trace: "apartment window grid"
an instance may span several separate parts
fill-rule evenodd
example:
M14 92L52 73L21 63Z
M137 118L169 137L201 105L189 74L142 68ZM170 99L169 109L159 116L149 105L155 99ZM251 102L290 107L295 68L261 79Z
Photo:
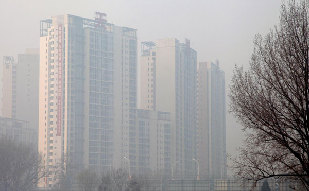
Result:
M89 147L89 166L97 170L111 166L112 154L111 155L112 145L112 120L113 112L112 107L113 103L112 96L112 90L113 86L112 82L113 66L112 42L112 38L110 34L104 32L99 30L91 30L90 35L90 53L89 60L90 60L89 75L89 138L90 142Z

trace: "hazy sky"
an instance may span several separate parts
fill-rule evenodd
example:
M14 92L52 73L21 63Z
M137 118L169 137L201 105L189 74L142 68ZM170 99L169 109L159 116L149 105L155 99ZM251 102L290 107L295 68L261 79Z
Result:
M0 0L0 21L1 25L0 36L0 57L7 55L15 55L23 52L25 48L39 48L39 23L41 19L49 18L53 15L66 14L72 14L93 19L95 11L106 12L108 21L117 25L135 28L138 30L138 41L144 41L155 40L160 38L171 37L175 37L182 41L186 38L191 39L191 45L198 53L198 61L210 61L218 59L222 68L226 73L226 79L227 89L231 76L235 64L247 66L252 52L253 39L255 34L260 33L265 34L272 27L278 23L280 10L281 0L90 0L84 1L78 0ZM231 154L235 153L235 149L241 145L241 135L240 127L235 121L232 116L228 114L227 119L227 151Z

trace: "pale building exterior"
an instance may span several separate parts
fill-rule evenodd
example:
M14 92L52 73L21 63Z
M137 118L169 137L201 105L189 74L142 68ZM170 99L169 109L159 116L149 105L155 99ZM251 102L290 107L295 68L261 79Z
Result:
M10 56L6 56L4 57L3 58L3 68L2 73L3 71L2 84L2 106L1 108L2 112L2 116L8 118L15 118L16 116L16 62L14 61L14 57Z
M210 93L209 80L210 82L208 67L207 63L201 63L200 61L198 69L197 91L198 111L198 121L197 126L198 124L197 135L197 153L198 157L197 157L200 162L200 175L201 179L209 179L210 177L210 134L209 136L210 130L210 113L209 109L210 103Z
M170 113L166 112L159 112L150 110L136 109L136 127L135 131L130 138L130 143L132 151L138 155L130 162L134 165L132 169L136 174L143 175L148 175L152 174L156 175L169 176L171 172L171 126Z
M160 111L169 112L171 115L171 135L172 161L171 165L176 178L191 178L196 176L197 170L197 165L193 160L196 156L195 142L196 130L196 82L197 54L195 50L191 48L188 39L185 43L181 43L176 39L163 39L159 40L154 43L150 42L143 43L141 62L141 82L140 107L144 109L153 109Z
M37 131L29 126L29 122L27 121L10 118L2 117L0 117L0 138L3 138L11 140L18 144L21 144L26 145L32 148L36 148L37 146Z
M16 67L16 118L21 120L25 120L29 122L29 127L34 129L38 132L39 108L39 59L39 49L26 49L25 53L22 54L18 54L18 63Z
M201 179L222 179L226 178L226 129L226 116L225 93L225 74L219 67L219 63L212 63L200 62L198 69L198 123L197 140L198 158L200 165L200 173Z
M142 42L142 50L140 60L140 91L139 108L147 110L156 110L156 87L155 82L156 72L155 68L156 64L156 52L155 43L153 42Z
M50 174L54 174L59 163L71 166L65 170L69 175L85 168L89 168L99 172L113 168L124 168L128 165L125 157L131 159L129 147L129 132L135 125L135 114L137 87L136 89L137 46L136 29L116 26L105 21L103 13L97 13L94 20L71 15L56 16L49 20L41 21L40 56L40 106L39 151L43 153L44 161ZM50 175L41 180L39 187L51 187L57 183L57 176Z
M3 77L2 81L3 87L2 94L2 116L4 117L11 118L28 121L29 123L29 127L38 130L38 111L39 81L39 49L26 49L25 54L18 54L18 60L14 62L14 58L6 56L3 60Z

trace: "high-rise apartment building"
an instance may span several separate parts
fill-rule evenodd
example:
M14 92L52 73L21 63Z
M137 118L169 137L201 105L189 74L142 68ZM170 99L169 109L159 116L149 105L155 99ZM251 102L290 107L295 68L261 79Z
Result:
M144 109L153 109L160 111L169 112L171 116L171 130L172 166L174 174L179 178L191 178L196 176L197 172L197 165L195 161L196 155L195 145L196 127L196 80L197 54L195 50L190 47L190 41L187 39L185 43L181 43L176 39L162 39L155 42L146 42L142 43L141 66L141 76L140 107Z
M25 54L18 54L18 59L16 62L13 57L7 56L3 58L3 75L2 82L3 86L2 91L2 116L4 117L27 121L29 122L29 127L38 130L38 111L39 79L39 50L35 49L26 49Z
M131 159L129 144L130 131L134 130L135 124L136 94L137 46L136 29L116 26L106 22L104 13L96 13L96 19L88 19L77 16L69 15L56 16L49 20L41 21L40 54L40 103L39 112L40 116L39 141L39 150L43 155L45 165L50 174L40 181L40 186L49 187L58 182L57 177L53 175L59 163L71 166L65 170L70 176L70 172L77 172L85 168L89 168L99 172L113 168L125 168L127 164L126 158Z
M212 63L200 62L198 69L198 113L197 148L198 158L200 165L200 174L202 179L221 179L226 178L226 116L225 93L225 74L219 67L219 63Z

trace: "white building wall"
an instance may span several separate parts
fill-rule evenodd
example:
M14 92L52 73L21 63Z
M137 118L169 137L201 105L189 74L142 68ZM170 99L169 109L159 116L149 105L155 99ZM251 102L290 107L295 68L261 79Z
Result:
M46 37L40 37L40 68L39 95L39 118L38 141L38 149L39 153L41 153L43 160L44 165L48 167L48 162L50 158L49 154L48 154L50 146L50 141L49 137L50 135L48 127L49 127L48 121L49 105L49 82L48 78L49 74L48 65L49 67L48 58L49 60L48 54L49 50L48 45L49 43L47 35ZM39 187L47 187L48 178L46 175L38 184Z
M140 81L140 88L139 86L140 91L139 102L139 108L149 110L156 110L156 77L155 79L156 73L156 52L155 43L151 42L143 42L142 44L143 48L146 48L141 52L140 63L140 78L139 83Z
M170 112L171 116L171 132L172 163L171 165L178 177L178 178L187 177L192 177L196 171L193 159L196 155L195 147L196 115L196 53L190 46L190 42L181 43L176 39L170 38L172 39L163 39L156 41L155 46L149 49L157 54L154 56L147 55L141 58L142 62L141 71L151 73L155 77L152 79L142 74L141 88L145 88L141 90L141 107L145 109L149 109L148 106L149 97L153 97L156 110ZM147 61L153 57L155 58L155 68L154 72L149 72L151 68ZM153 84L155 87L154 97L148 94L148 87Z
M45 178L43 187L51 187L59 181L57 175L64 167L64 162L73 166L79 167L81 162L81 157L82 147L78 146L82 144L81 137L81 127L83 126L80 121L82 119L80 103L82 105L80 90L80 81L75 79L81 79L80 70L81 72L80 63L82 60L77 55L84 55L78 50L82 50L79 44L73 44L79 41L75 37L79 35L80 30L73 31L76 33L68 35L67 33L74 27L78 27L78 23L70 15L53 17L47 28L47 33L41 37L40 52L40 87L39 136L39 145L45 144L44 152L46 153L46 167L51 174ZM73 71L70 70L74 63Z
M113 77L114 87L114 132L113 167L116 168L128 168L128 162L125 158L130 158L129 149L129 136L130 126L134 125L134 110L136 109L137 95L137 81L136 83L137 75L137 49L136 45L137 41L136 36L136 30L127 28L114 26L113 35L114 57L113 56L114 64L114 73Z
M38 130L38 112L39 108L38 104L39 90L39 50L35 49L27 49L25 53L18 55L18 63L16 67L16 118L21 120L25 120L29 121L29 127Z
M178 43L176 39L163 39L156 41L156 78L155 76L156 82L156 106L157 110L162 111L171 112L171 127L172 131L171 136L171 146L172 150L171 152L172 168L174 168L175 174L182 176L182 162L181 164L182 157L176 158L176 122L175 124L176 116L176 80L176 47Z
M3 66L2 73L3 71L2 80L2 103L1 108L3 117L11 118L15 118L16 116L16 64L17 64L12 56L6 56L4 57L3 58Z
M219 63L210 63L203 62L199 63L198 90L198 134L198 155L200 163L201 178L206 178L219 179L226 178L226 130L225 87L225 81L224 72L219 67Z

